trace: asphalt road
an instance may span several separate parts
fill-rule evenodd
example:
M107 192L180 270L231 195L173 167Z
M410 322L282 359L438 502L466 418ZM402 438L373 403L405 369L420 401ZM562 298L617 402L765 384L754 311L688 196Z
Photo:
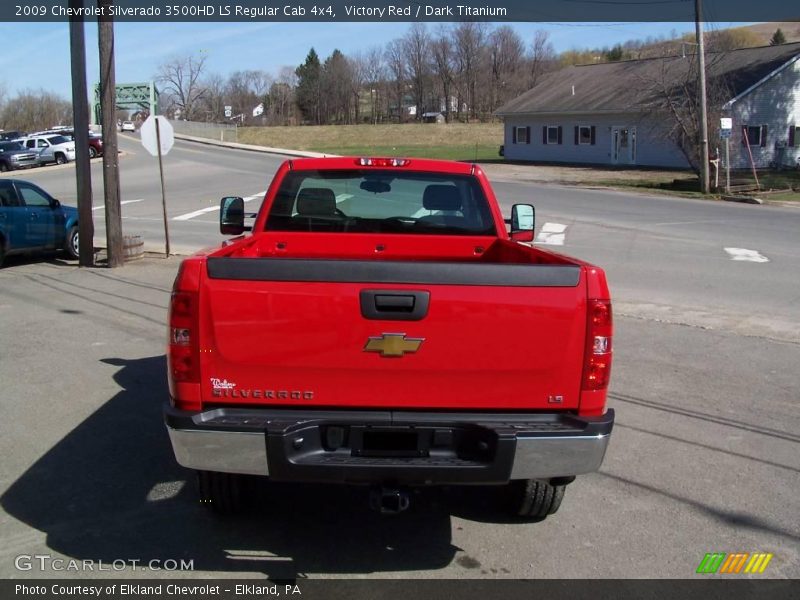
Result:
M164 351L165 307L178 261L149 258L114 271L82 270L60 260L12 259L0 273L0 406L5 417L0 422L0 538L0 577L80 577L82 573L14 569L15 556L40 553L56 557L126 562L126 570L103 575L142 577L154 575L134 568L152 559L194 560L194 569L169 576L268 576L432 578L509 577L692 577L706 552L773 552L765 577L800 577L800 460L798 263L798 211L499 182L494 185L503 202L532 201L537 207L538 236L562 251L600 264L609 272L616 309L615 359L610 402L619 418L602 471L580 478L569 488L559 514L538 524L510 523L492 507L493 495L482 490L431 490L419 494L411 511L390 519L368 512L362 489L268 485L257 490L260 508L248 516L223 521L210 516L196 502L191 474L175 465L160 418L160 404L166 396ZM251 195L263 191L280 158L180 144L167 159L171 217L210 207L224 194ZM146 237L159 231L160 200L155 160L123 141L127 154L121 159L123 199L142 201L124 205L125 227L140 225ZM195 248L217 241L215 211L174 224L182 243ZM25 173L68 203L73 196L67 168ZM758 251L768 262L734 261L726 246Z

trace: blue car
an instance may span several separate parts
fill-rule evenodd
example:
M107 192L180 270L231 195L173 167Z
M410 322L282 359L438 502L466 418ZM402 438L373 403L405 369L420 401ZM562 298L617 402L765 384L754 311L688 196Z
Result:
M14 179L0 179L0 267L6 255L51 251L63 249L70 258L78 258L78 213L76 208L64 206L41 188L30 182Z

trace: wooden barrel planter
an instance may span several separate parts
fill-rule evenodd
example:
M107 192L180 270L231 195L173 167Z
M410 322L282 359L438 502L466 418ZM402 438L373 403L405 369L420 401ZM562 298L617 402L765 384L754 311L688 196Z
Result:
M135 235L125 235L123 238L123 261L128 262L142 258L144 254L143 240L141 236Z

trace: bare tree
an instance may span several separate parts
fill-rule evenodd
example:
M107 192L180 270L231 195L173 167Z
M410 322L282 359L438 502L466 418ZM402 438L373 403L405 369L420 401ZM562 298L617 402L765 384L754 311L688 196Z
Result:
M461 95L468 105L468 109L474 118L478 115L477 96L477 86L481 64L484 54L484 46L486 31L486 24L477 22L460 22L453 31L453 36L456 55L458 62L458 71ZM459 113L460 115L462 102L459 102Z
M640 94L647 113L654 122L664 126L666 136L676 144L695 173L700 173L702 157L701 144L699 95L697 91L698 79L698 59L695 53L684 58L664 59L656 74L643 79ZM723 75L712 76L707 80L708 132L709 139L717 139L722 108L725 102L730 99L730 88ZM707 62L707 71L713 75L716 64L723 58L723 54L709 55ZM633 98L631 102L640 102Z
M450 32L445 26L440 26L436 36L431 43L431 53L433 61L433 68L439 83L444 100L446 122L450 122L452 118L452 97L456 72L456 63L454 47Z
M65 99L51 92L41 89L39 90L24 90L8 100L2 107L0 114L0 128L28 131L44 129L57 125L70 123L72 119L72 112L71 103Z
M552 45L549 41L549 33L543 30L536 30L530 49L529 58L530 67L529 71L528 88L534 87L541 75L555 68L556 56Z
M267 120L270 125L288 125L293 123L294 115L295 89L297 85L297 77L293 68L286 66L281 69L276 80L271 86L269 92L268 115Z
M351 86L351 90L354 110L354 122L359 123L361 119L361 99L366 78L367 68L366 59L363 53L357 52L352 56L347 58L349 70L349 81Z
M403 40L403 47L407 62L406 72L407 71L416 107L416 118L420 120L424 111L425 100L430 78L429 59L430 37L424 24L417 22L411 26Z
M155 79L162 85L164 90L171 98L175 108L179 109L184 119L191 120L195 117L196 110L205 90L201 83L207 56L202 53L197 56L188 55L174 58L160 65Z
M224 117L225 95L225 82L221 75L215 73L210 75L203 81L202 86L206 92L202 99L202 109L205 114L206 121L221 121Z
M499 105L516 96L523 91L526 82L522 72L525 61L525 46L520 36L510 26L504 25L493 31L488 38L491 73L490 98L490 111L494 111Z
M395 39L388 44L385 54L386 65L390 75L392 83L394 99L398 114L398 118L401 123L405 121L404 99L407 79L404 45L402 39Z
M371 121L375 125L380 117L380 101L381 89L385 82L385 67L383 51L378 45L368 50L364 57L364 83L368 86L370 91Z

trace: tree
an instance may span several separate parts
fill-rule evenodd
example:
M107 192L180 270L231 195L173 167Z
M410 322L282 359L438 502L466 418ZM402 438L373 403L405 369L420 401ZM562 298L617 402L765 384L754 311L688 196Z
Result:
M769 44L772 46L778 45L785 44L787 40L784 34L780 28L777 28L770 40Z
M528 88L534 87L541 75L555 68L556 56L552 43L549 42L549 33L543 30L537 30L534 35L534 38L530 47L529 60L530 67L529 72Z
M433 68L436 74L443 95L445 108L445 118L447 123L451 122L453 109L452 102L452 98L456 67L455 56L452 39L449 31L442 25L431 45L433 61Z
M692 54L685 58L665 59L658 74L637 86L647 98L643 103L656 122L665 124L665 135L675 143L684 155L691 168L699 175L702 161L699 94L697 89L698 83L698 54ZM714 76L715 67L724 57L724 53L711 56L706 65L709 76L707 82L707 104L708 140L718 139L720 118L722 114L722 107L731 96L729 85L723 76L719 75ZM632 97L632 103L637 102Z
M325 124L329 123L350 124L351 95L350 68L346 57L336 48L326 60L322 68L321 123Z
M48 128L58 124L64 124L72 122L72 108L70 102L54 93L41 89L39 90L25 90L20 92L5 103L0 111L0 128L27 131L34 131Z
M268 73L258 70L247 70L245 71L237 71L230 75L225 87L225 96L227 103L231 105L235 113L244 115L244 121L252 120L252 111L258 104L266 102L269 89L273 79Z
M206 121L219 121L224 119L225 93L225 84L221 75L215 73L208 76L204 81L202 85L206 92L202 99L202 108Z
M504 25L493 31L488 38L491 67L490 104L489 110L493 112L497 107L524 91L525 81L523 70L525 59L525 44L519 35L509 25Z
M402 39L394 39L388 45L385 54L385 62L391 78L395 103L399 120L401 123L405 121L405 110L404 106L406 83L406 63Z
M204 71L207 55L202 53L197 56L190 55L179 57L175 57L160 65L155 80L162 85L162 89L170 98L174 108L179 109L182 116L185 120L193 120L196 116L200 103L205 91L201 81Z
M403 40L403 48L407 62L406 70L410 81L413 96L416 107L416 119L421 121L425 106L426 92L429 86L430 72L429 58L430 46L430 37L423 23L416 22L411 26Z
M385 86L386 70L384 60L384 53L380 46L375 46L368 50L364 57L364 82L368 87L370 92L371 118L372 123L377 124L382 115L381 112L381 90Z
M462 98L466 99L468 110L476 117L478 112L477 99L477 91L478 77L481 67L481 63L484 56L484 46L486 31L485 23L473 22L460 22L453 31L456 55L458 62L458 72ZM459 102L459 113L463 102Z
M306 121L315 124L320 124L322 66L316 52L312 46L304 63L295 70L297 78L296 101L301 114Z

